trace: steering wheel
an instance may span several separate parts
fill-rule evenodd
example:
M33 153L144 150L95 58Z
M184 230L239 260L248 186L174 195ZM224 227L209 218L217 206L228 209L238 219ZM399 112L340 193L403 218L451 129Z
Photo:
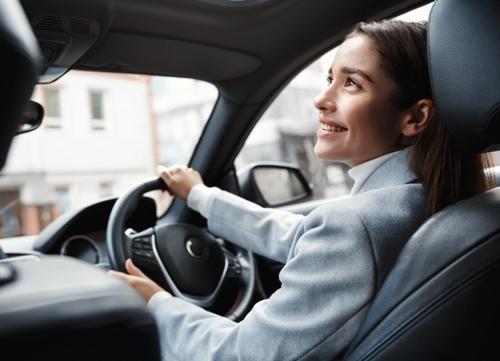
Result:
M110 264L113 269L125 272L124 264L127 258L131 258L152 279L175 295L201 307L220 313L233 320L239 320L250 305L256 282L256 264L253 254L249 251L216 238L204 229L183 223L163 224L156 222L155 226L139 232L125 226L127 221L133 213L144 194L152 190L167 189L166 185L160 178L139 185L118 198L111 212L107 228L106 243ZM228 304L227 296L231 292L233 300Z

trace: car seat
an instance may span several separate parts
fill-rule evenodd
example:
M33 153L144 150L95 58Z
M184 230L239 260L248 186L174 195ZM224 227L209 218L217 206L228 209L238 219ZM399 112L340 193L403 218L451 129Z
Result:
M500 360L498 344L500 333L500 189L498 187L450 206L433 216L411 237L374 300L365 320L344 358L345 361L431 360ZM437 0L431 12L428 31L429 64L433 93L442 121L463 147L475 152L493 148L500 140L500 2L493 0Z

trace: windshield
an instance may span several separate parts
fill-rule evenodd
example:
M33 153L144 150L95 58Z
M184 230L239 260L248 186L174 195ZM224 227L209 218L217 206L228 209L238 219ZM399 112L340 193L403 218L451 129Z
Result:
M53 84L36 86L32 99L44 105L45 117L42 125L38 130L15 138L5 167L0 178L0 238L37 234L48 224L62 214L105 198L115 197L142 181L153 178L156 174L156 165L187 164L218 95L215 86L197 80L124 74L72 71ZM157 192L155 196L161 213L168 205L170 200L169 194Z

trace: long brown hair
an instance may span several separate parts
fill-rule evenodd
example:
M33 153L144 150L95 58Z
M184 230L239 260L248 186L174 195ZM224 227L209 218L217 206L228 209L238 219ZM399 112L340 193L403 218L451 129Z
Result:
M411 168L422 183L426 196L426 209L428 215L432 215L450 204L491 188L493 184L493 178L484 174L484 168L491 166L491 160L487 154L474 154L466 151L461 148L442 124L435 111L426 129L412 140L412 149L409 156L409 160ZM399 90L395 96L395 103L402 109L406 109L420 99L432 99L432 95L427 60L427 37L426 22L406 22L394 20L385 20L380 22L358 23L353 30L347 37L364 34L370 39L381 56L381 65L383 69L399 86Z

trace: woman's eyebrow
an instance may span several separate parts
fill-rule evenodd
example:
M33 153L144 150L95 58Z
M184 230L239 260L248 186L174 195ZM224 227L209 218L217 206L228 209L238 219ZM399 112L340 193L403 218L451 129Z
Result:
M340 71L344 74L356 74L364 78L368 81L372 83L374 83L373 79L366 73L360 69L351 67L342 67ZM332 77L332 72L331 68L329 69L328 70L328 76Z
M372 83L374 83L373 79L365 72L360 69L351 67L342 67L341 69L341 73L346 74L356 74L364 78L368 81Z

